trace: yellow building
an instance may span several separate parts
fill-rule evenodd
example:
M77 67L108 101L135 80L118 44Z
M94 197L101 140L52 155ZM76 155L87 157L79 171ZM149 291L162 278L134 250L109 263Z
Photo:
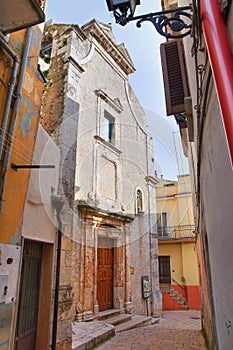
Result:
M195 240L193 212L190 177L189 175L178 176L178 181L173 181L160 179L156 190L157 196L157 230L159 242L159 263L160 285L163 297L163 310L193 309L198 310L200 309L198 270L197 258L195 248Z

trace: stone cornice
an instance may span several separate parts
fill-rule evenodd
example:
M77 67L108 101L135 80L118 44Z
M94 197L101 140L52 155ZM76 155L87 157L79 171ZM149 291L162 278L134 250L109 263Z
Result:
M147 183L153 186L156 186L159 182L155 177L151 176L146 176L145 179Z
M109 142L105 140L101 137L99 135L95 135L94 138L106 147L110 149L112 151L117 155L119 156L122 152L112 144Z
M134 218L128 215L126 215L122 213L114 213L104 210L101 209L97 207L93 207L85 203L83 202L85 201L76 201L76 205L78 209L82 212L88 213L92 215L96 215L104 217L112 218L117 219L121 221L128 222L130 222L134 220Z
M123 108L121 104L116 100L114 100L108 96L106 92L105 92L101 89L97 90L96 91L97 96L101 97L104 101L108 103L116 112L121 113L123 110Z
M70 62L72 64L77 68L80 73L83 73L85 71L81 65L73 58L75 57L69 56L64 60L64 63Z
M104 49L113 59L124 72L127 76L135 71L135 68L130 58L127 54L127 52L125 49L125 54L123 53L122 46L118 47L104 31L96 20L92 20L92 21L82 26L82 30L89 33Z

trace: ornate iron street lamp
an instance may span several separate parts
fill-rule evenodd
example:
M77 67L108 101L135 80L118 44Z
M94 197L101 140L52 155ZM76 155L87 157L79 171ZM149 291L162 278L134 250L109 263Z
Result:
M191 6L186 6L168 10L152 13L136 16L134 18L134 13L137 5L140 5L140 0L106 0L110 12L113 11L116 22L123 26L132 21L137 21L136 26L141 28L141 23L145 21L149 21L152 23L159 34L167 38L181 38L186 36L191 33L192 23L192 16L191 12L192 8Z

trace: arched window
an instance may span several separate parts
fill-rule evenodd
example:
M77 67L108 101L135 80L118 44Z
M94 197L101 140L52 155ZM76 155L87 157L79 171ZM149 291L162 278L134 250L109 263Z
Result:
M143 205L143 194L141 190L142 189L137 189L136 192L136 212L137 214L142 213L143 213L144 210Z

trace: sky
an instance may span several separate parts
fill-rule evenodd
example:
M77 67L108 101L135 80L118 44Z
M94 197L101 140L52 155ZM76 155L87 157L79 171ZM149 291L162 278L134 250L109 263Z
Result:
M150 22L144 22L141 28L136 28L136 22L132 22L123 27L115 23L114 17L108 10L106 0L48 0L46 12L46 20L52 19L58 23L72 23L81 26L94 18L103 22L112 24L112 30L118 44L124 43L134 63L136 69L136 73L129 75L129 81L142 106L145 110L148 116L148 126L150 134L154 139L155 157L158 174L170 179L176 179L177 173L188 173L187 160L183 157L179 138L178 127L175 122L173 117L166 117L163 82L160 55L160 44L166 40L158 34ZM135 15L161 11L160 0L141 0L141 5L136 8Z

